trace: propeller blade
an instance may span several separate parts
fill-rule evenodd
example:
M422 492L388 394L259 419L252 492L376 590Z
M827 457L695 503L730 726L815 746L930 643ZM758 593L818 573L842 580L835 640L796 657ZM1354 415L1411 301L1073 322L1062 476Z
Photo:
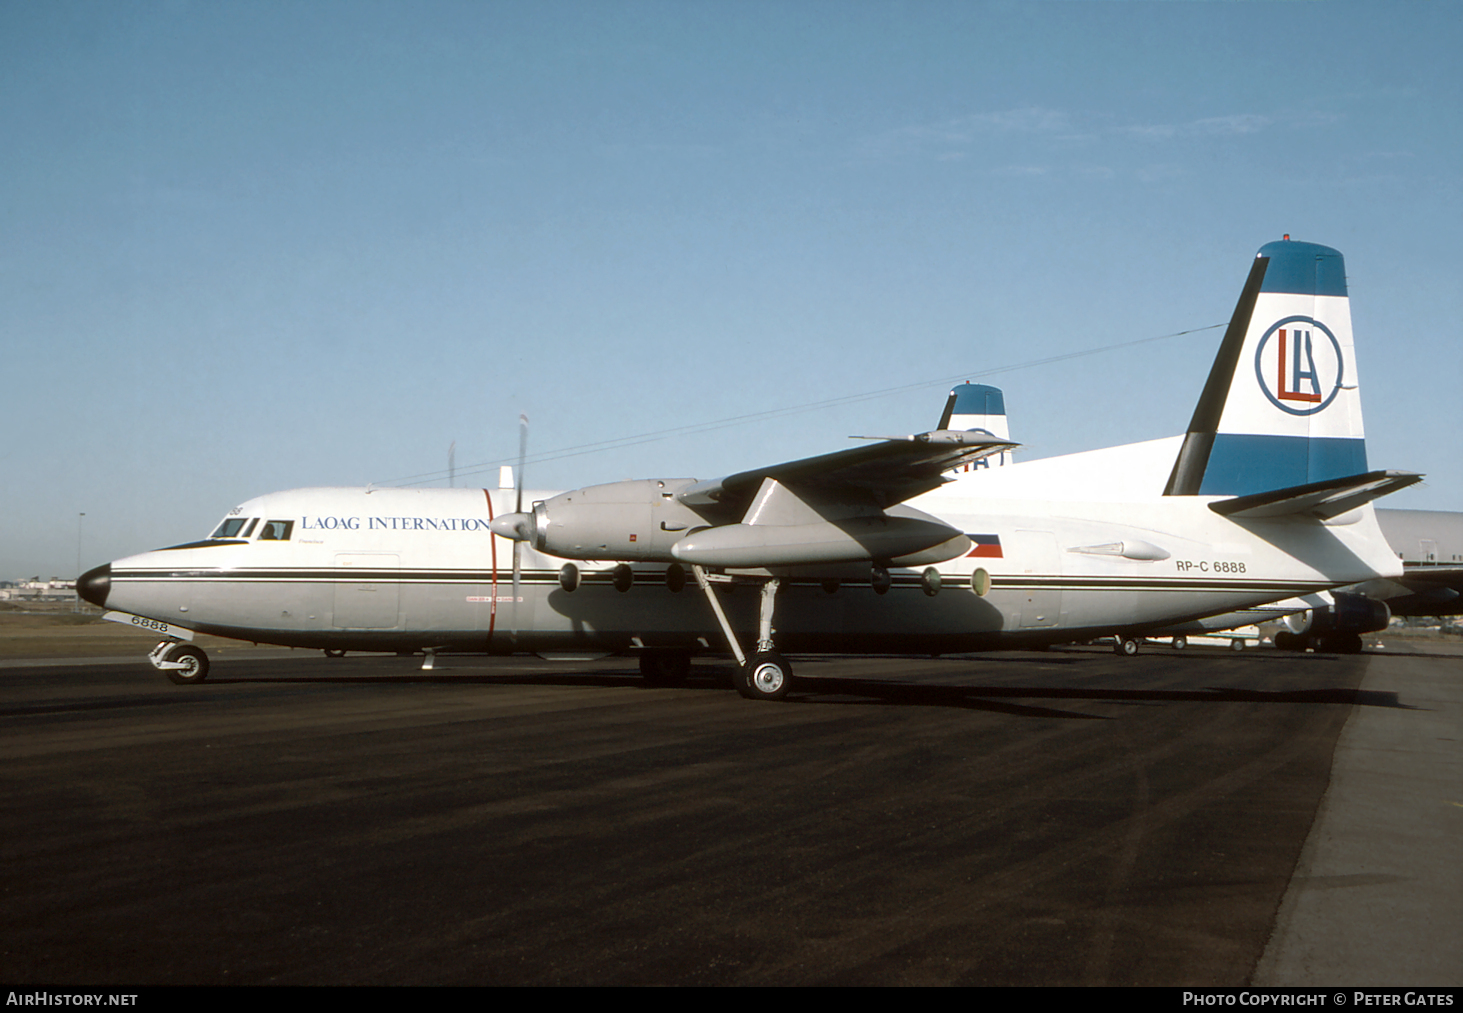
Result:
M523 505L524 475L529 421L526 414L520 414L520 443L518 465L516 479L516 502L515 511L521 514Z
M520 594L520 570L522 541L514 541L513 546L513 555L512 600L510 623L510 638L516 644L518 636L518 605Z
M523 513L523 496L529 419L522 412L519 417L520 423L520 441L518 466L515 483L516 489L515 526L517 533L513 545L513 554L511 636L512 641L516 643L518 636L518 617L520 593L521 555L523 541L529 536L530 523Z

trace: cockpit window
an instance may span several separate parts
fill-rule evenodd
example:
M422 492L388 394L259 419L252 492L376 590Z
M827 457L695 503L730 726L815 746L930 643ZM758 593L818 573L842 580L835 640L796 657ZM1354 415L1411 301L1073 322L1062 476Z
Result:
M268 520L262 526L257 540L288 540L291 536L293 521L287 520Z
M253 531L257 523L258 518L251 518L247 526L239 536L243 538L248 538Z
M226 518L210 537L217 539L238 537L246 522L246 518Z

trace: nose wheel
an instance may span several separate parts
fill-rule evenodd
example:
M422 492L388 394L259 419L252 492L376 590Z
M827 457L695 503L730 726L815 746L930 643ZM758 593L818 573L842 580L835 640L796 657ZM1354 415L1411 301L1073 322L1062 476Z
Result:
M207 677L209 670L209 659L203 650L193 645L176 641L163 641L150 653L149 658L154 667L165 673L171 682L178 685L189 685L203 682Z

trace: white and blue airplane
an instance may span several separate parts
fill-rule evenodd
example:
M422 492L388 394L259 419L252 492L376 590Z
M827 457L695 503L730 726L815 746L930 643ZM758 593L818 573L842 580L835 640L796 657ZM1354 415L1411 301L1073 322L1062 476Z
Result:
M78 592L113 618L163 635L150 660L177 683L202 681L209 660L190 640L195 632L327 651L424 652L427 668L439 652L635 652L652 683L683 679L695 653L728 650L737 659L737 690L752 699L781 699L793 684L785 652L935 654L1029 647L1115 636L1126 654L1143 633L1268 602L1401 575L1402 565L1379 530L1371 500L1421 479L1412 473L1368 470L1343 260L1333 248L1286 240L1265 245L1255 259L1185 436L992 469L977 482L950 479L966 465L1015 446L1001 435L945 427L711 480L666 478L598 485L554 495L511 490L304 489L262 496L235 507L207 539L116 560L79 577Z

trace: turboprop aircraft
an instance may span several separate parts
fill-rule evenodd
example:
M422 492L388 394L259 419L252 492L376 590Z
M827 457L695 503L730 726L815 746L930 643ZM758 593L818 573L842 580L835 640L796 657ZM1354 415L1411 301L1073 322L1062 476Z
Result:
M150 658L176 682L198 682L208 674L207 657L187 640L197 631L245 640L326 650L420 652L485 652L634 651L651 682L684 678L694 653L728 648L737 661L736 689L752 699L781 699L793 684L784 652L946 653L1047 645L1113 635L1126 640L1177 623L1402 572L1378 527L1370 500L1419 480L1420 475L1367 470L1343 261L1335 249L1286 240L1258 251L1185 437L1069 456L1057 472L1032 464L992 471L1007 487L996 491L948 475L1014 444L994 434L944 428L709 480L662 478L594 486L553 495L500 490L305 489L264 496L235 507L208 538L115 561L79 577L78 592L114 618L164 635ZM1165 475L1151 493L1129 477Z

